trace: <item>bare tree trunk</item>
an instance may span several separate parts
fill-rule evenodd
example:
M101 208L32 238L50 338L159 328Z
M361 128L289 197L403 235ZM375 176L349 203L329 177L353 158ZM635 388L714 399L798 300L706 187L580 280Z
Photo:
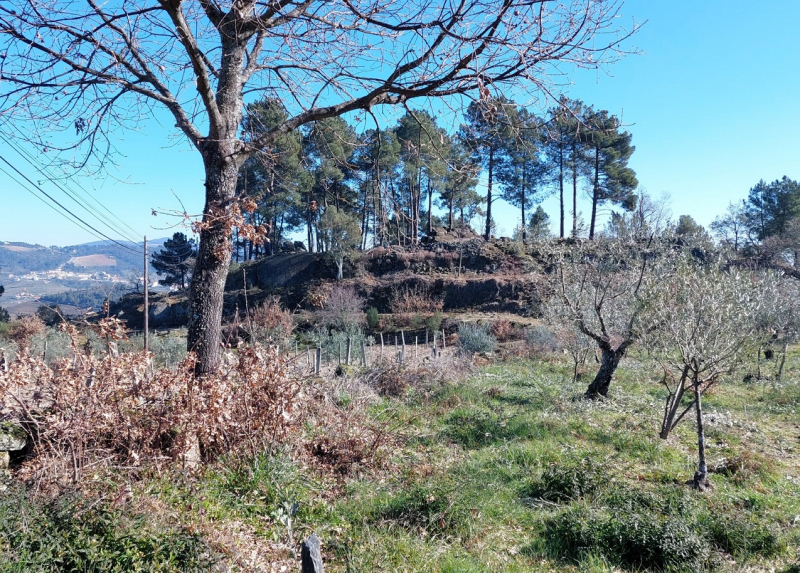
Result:
M679 416L678 411L682 406L681 402L687 389L686 382L690 370L687 366L682 372L681 378L675 392L671 392L667 398L661 430L659 436L662 439L667 439L670 433L677 425L693 406L693 402L688 405Z
M608 396L608 391L615 372L625 352L624 348L613 350L607 343L600 347L602 355L600 368L594 379L585 392L585 397L591 399Z
M231 255L229 246L230 232L226 222L235 194L236 182L239 165L229 154L224 152L218 145L206 144L203 155L206 177L206 202L203 219L204 227L201 231L197 259L190 286L189 299L189 318L187 344L188 349L197 355L196 374L201 375L215 371L220 363L221 325L224 287L228 272Z
M780 360L778 368L776 374L776 382L780 382L782 377L782 373L785 365L787 351L788 349L788 342L784 342Z

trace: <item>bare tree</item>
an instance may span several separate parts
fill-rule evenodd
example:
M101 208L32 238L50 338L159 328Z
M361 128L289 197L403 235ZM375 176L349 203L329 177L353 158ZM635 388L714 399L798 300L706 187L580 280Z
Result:
M669 251L661 249L658 242L651 240L645 243L601 240L593 243L580 243L564 247L555 253L556 276L553 296L550 300L549 320L554 324L571 324L581 333L594 341L601 353L600 368L584 394L588 398L606 397L615 372L630 346L659 326L649 312L649 290L669 273Z
M476 91L486 100L492 89L510 90L513 85L548 92L548 72L556 63L595 67L616 59L619 45L631 32L618 29L620 0L480 0L453 2L426 0L177 0L7 0L0 5L0 114L6 134L29 139L42 150L69 151L78 167L104 164L113 148L109 137L122 127L136 127L161 107L170 113L178 130L202 156L205 174L205 200L196 267L190 289L188 346L198 354L198 374L215 370L219 362L223 289L231 255L230 235L241 219L236 197L237 172L246 159L302 125L351 112L371 112L378 105L401 105L415 98L439 98ZM243 138L240 128L245 102L267 97L278 99L287 110L286 118L254 139Z
M664 382L668 390L660 436L664 439L690 411L694 410L696 419L699 457L698 470L693 479L694 486L700 489L708 488L702 408L702 396L725 374L732 372L743 355L743 349L757 338L758 318L775 288L775 276L732 271L722 272L713 265L701 269L688 258L678 263L671 282L658 285L651 293L651 297L658 300L651 310L653 318L660 323L660 329L651 332L646 343L664 368ZM694 395L687 403L683 398L689 391Z

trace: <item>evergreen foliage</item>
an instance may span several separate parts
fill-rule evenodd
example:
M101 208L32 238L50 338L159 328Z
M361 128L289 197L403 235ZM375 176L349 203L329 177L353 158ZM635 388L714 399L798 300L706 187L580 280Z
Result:
M162 249L151 256L151 264L158 274L165 277L158 282L163 285L180 285L181 290L185 288L193 266L196 253L194 239L188 239L184 233L176 232L172 238L165 241Z

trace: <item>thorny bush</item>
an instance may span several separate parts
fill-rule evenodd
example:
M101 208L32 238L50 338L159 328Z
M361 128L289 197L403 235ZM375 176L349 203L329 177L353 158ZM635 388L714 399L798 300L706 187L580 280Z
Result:
M62 324L61 328L71 337L73 357L60 360L51 368L23 349L7 371L0 370L0 419L15 421L24 426L33 439L32 457L21 470L27 477L57 486L80 483L87 474L97 474L103 467L135 472L145 465L161 466L183 459L189 450L198 446L205 460L235 449L246 449L254 453L284 438L296 421L292 411L300 396L300 386L289 376L285 362L275 351L256 347L243 349L235 356L229 352L220 373L203 378L194 378L194 356L190 354L174 369L154 369L150 353L128 353L100 357L85 353L79 345L78 332L72 325Z

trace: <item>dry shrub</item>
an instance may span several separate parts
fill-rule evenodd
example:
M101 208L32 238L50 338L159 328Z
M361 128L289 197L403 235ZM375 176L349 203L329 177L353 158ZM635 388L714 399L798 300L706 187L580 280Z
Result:
M292 412L300 388L287 374L286 364L275 352L257 347L244 349L238 356L226 355L226 365L219 374L199 379L194 378L194 356L189 354L176 369L153 370L151 355L143 353L130 353L100 358L79 351L77 331L70 325L61 325L73 341L73 359L61 359L53 369L23 351L7 372L0 371L0 417L22 424L33 438L33 455L24 469L30 476L51 485L65 485L82 482L87 475L98 474L105 468L132 470L152 465L161 466L180 459L197 445L205 460L241 448L249 448L253 453L282 438L295 421Z
M283 308L278 297L273 296L268 298L259 306L250 310L250 315L249 319L257 326L269 330L282 330L285 335L289 335L293 328L293 321L291 313Z
M354 287L337 284L328 286L326 293L324 307L316 313L319 324L325 327L341 331L353 330L363 325L365 321L364 309L365 305L365 299L359 295Z
M369 466L380 466L384 459L383 448L392 441L386 424L382 424L370 419L367 414L367 400L355 399L343 404L337 404L341 400L333 400L329 395L310 403L311 411L309 422L314 434L304 444L305 450L313 456L314 460L335 473L345 475Z
M457 361L442 359L438 361L424 361L422 365L414 367L378 366L369 370L360 378L361 382L374 389L381 397L403 397L410 389L423 393L427 393L446 384L454 381L469 371L469 365L462 361Z
M250 340L263 344L284 342L291 334L294 326L292 314L283 308L278 297L272 296L267 299L259 306L250 310L246 327L249 331Z
M498 319L492 323L491 332L499 342L504 342L514 338L514 328L510 321L503 319Z
M26 345L33 336L41 334L45 331L46 326L42 320L36 315L24 316L17 320L12 321L9 325L9 330L7 335L9 339L15 342L21 347Z
M432 295L428 286L419 284L412 286L397 287L393 289L391 307L393 313L398 314L405 314L442 311L443 305L443 299Z
M380 464L380 451L390 438L387 428L367 419L365 414L357 410L337 410L338 414L329 413L325 418L326 423L325 432L310 440L306 445L308 452L319 462L328 467L337 474L348 475L360 467Z

